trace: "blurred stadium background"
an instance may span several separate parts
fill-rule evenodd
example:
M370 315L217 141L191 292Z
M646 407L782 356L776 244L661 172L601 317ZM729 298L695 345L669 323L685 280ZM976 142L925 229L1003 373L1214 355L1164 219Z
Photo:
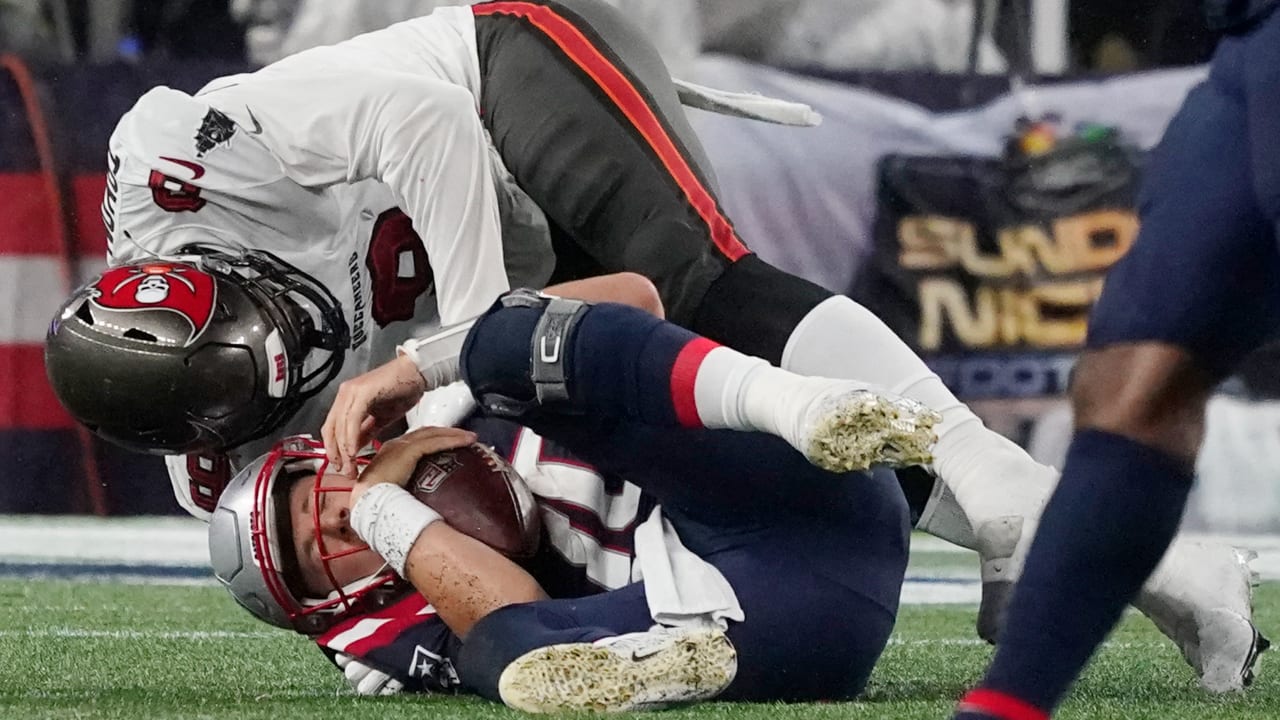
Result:
M826 117L819 129L782 128L691 111L719 176L724 202L747 242L773 263L863 301L883 316L993 425L1049 463L1060 464L1071 427L1063 393L1089 308L1107 267L1125 252L1137 229L1133 205L1145 158L1202 68L1217 39L1202 29L1197 0L699 0L609 0L631 14L659 45L675 76L728 90L748 90L809 103ZM35 569L146 565L161 576L203 576L200 526L97 522L92 517L178 514L161 461L107 447L76 427L56 403L44 375L41 344L52 311L78 280L102 267L105 243L99 208L105 185L105 146L116 120L147 88L162 83L192 92L213 77L254 67L307 47L329 43L449 4L448 0L0 0L0 405L0 517L0 568ZM1185 522L1189 530L1251 535L1251 545L1280 530L1280 389L1273 352L1263 352L1213 400L1198 492ZM117 552L139 536L153 538L163 557ZM44 515L91 516L49 524ZM938 590L933 599L967 599Z
M726 89L756 91L811 103L827 118L820 129L786 129L692 112L724 187L723 200L747 241L767 259L838 291L850 292L882 314L993 424L1049 462L1061 461L1070 420L1061 397L1086 314L1106 267L1123 253L1137 226L1131 209L1145 151L1155 143L1216 42L1201 24L1198 0L673 0L613 0L650 33L678 77ZM105 184L105 144L115 121L145 89L161 83L192 91L214 76L250 68L300 49L334 41L451 3L446 0L0 0L0 331L0 514L150 515L176 512L161 463L108 448L76 429L48 391L40 348L51 311L74 284L103 263L104 235L98 209ZM1264 352L1213 404L1199 493L1187 520L1191 527L1223 532L1274 532L1280 522L1280 412L1273 364Z
M728 90L746 90L809 103L826 117L819 129L780 128L691 111L719 177L724 204L748 243L775 264L857 298L881 314L993 425L1048 462L1060 465L1071 430L1065 383L1106 268L1123 254L1136 233L1135 196L1146 156L1190 87L1200 79L1217 39L1203 29L1198 0L613 0L650 33L677 77ZM87 673L67 686L61 667L112 657L137 641L135 652L171 659L191 649L168 645L194 638L213 658L232 654L215 643L264 637L214 589L91 589L30 580L44 576L209 584L202 524L179 515L162 462L112 449L75 427L53 397L43 370L42 343L51 314L70 289L104 264L105 240L99 208L105 187L106 141L116 121L146 89L161 83L192 92L213 77L252 68L306 47L329 43L449 4L447 0L0 0L0 575L22 578L0 582L0 665L42 667L33 687L0 686L0 715L61 717L90 711L99 687L132 687L129 675ZM1264 553L1257 567L1268 580L1280 576L1280 354L1265 348L1215 397L1187 529L1239 536ZM931 609L913 608L906 622L871 695L902 702L900 717L937 716L977 673L986 655L973 653L968 610L930 626ZM1184 709L1135 708L1127 694L1151 661L1162 669L1156 684L1182 682L1167 648L1155 651L1146 626L1140 640L1104 660L1093 689L1119 709L1100 714L1089 698L1067 717L1244 717L1231 705L1205 715L1194 692L1179 686ZM910 604L977 602L975 559L930 539L917 545L904 599ZM169 705L146 684L113 696L118 717L185 716L182 693ZM244 673L259 682L228 691L239 710L258 703L286 671L284 649ZM172 623L134 624L134 604L171 604ZM277 702L317 696L306 674L275 695ZM1256 717L1274 717L1277 685L1267 680ZM321 700L340 681L325 669ZM35 656L28 654L40 638L58 639ZM255 711L274 718L282 708L269 702ZM199 619L209 603L217 603L217 620ZM916 643L932 660L916 663Z

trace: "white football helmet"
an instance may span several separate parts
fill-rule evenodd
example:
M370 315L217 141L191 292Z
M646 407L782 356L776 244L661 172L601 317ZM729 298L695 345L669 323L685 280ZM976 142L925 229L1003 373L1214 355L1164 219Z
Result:
M272 450L247 466L229 483L220 498L209 524L209 550L214 573L239 604L264 622L311 636L320 635L340 620L382 607L412 588L388 568L344 586L339 585L330 567L331 560L365 550L363 546L336 553L327 552L319 525L320 494L328 492L351 492L347 487L325 487L324 474L329 461L320 442L308 436L292 436L277 443ZM303 475L315 475L313 483L312 522L321 561L333 590L325 598L308 597L301 583L294 554L287 495L294 481L300 481ZM373 448L355 459L360 469L369 463Z

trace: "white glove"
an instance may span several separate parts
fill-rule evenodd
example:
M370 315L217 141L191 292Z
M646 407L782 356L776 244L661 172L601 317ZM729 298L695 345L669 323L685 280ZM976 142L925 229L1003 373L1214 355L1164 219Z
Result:
M343 672L348 685L360 696L387 696L400 693L404 688L403 684L389 675L364 664L350 654L338 653L335 657L336 664Z
M405 417L410 430L425 426L446 427L455 427L476 409L477 405L468 386L461 380L425 393L420 401Z

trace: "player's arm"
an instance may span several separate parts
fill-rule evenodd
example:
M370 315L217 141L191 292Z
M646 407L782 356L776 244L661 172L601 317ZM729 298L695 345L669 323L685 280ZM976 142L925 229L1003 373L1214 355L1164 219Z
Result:
M464 87L428 76L361 67L359 55L353 56L349 68L303 67L298 63L282 63L240 78L242 82L207 91L199 97L231 116L243 127L261 128L251 135L273 152L286 176L303 186L318 187L373 179L387 184L421 238L433 270L442 323L450 325L478 314L499 294L508 289L503 259L498 203L489 165L487 141L473 94Z
M466 445L475 439L472 433L452 428L423 428L384 444L375 459L366 467L352 491L351 524L356 533L430 601L439 616L453 632L463 639L474 624L494 610L512 604L544 599L546 594L532 576L497 551L447 525L438 515L402 488L421 458L444 449Z
M469 328L469 324L461 324L416 343L418 351L412 355L404 354L385 364L341 384L321 430L322 439L336 468L340 468L384 428L403 417L421 398L424 392L456 380L448 369L436 373L439 368L456 368L456 358ZM662 318L664 309L656 288L648 278L634 273L618 273L550 286L544 292L562 297L599 302L618 302L638 307Z
M463 639L474 624L491 612L507 605L545 599L546 594L534 578L510 560L491 548L441 522L431 522L410 548L405 568L405 577L428 598L448 627Z
M597 303L602 302L610 302L629 305L643 310L660 318L665 318L665 309L656 286L646 277L632 272L624 272L562 283L548 287L543 291L545 294Z

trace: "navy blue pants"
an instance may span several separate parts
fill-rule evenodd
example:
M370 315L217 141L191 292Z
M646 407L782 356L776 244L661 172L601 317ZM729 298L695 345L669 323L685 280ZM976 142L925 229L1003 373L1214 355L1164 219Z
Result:
M739 672L722 698L729 700L804 700L853 698L862 690L892 631L907 560L909 526L906 502L892 473L833 475L812 466L781 439L753 433L649 427L622 420L567 418L543 413L524 420L533 429L608 473L617 473L656 496L687 547L716 566L732 585L745 612L745 621L731 624L727 632L738 652ZM465 687L496 701L498 676L508 663L531 649L564 642L589 641L615 634L645 630L652 625L642 582L618 590L579 599L557 599L503 608L473 627L460 653L458 669Z
M1140 200L1141 232L1130 252L1112 269L1091 318L1088 345L1094 347L1141 341L1162 341L1188 349L1207 370L1217 376L1228 374L1244 355L1275 335L1280 318L1280 254L1275 233L1280 216L1280 13L1250 35L1225 37L1218 49L1208 80L1194 89L1168 129L1150 164Z

